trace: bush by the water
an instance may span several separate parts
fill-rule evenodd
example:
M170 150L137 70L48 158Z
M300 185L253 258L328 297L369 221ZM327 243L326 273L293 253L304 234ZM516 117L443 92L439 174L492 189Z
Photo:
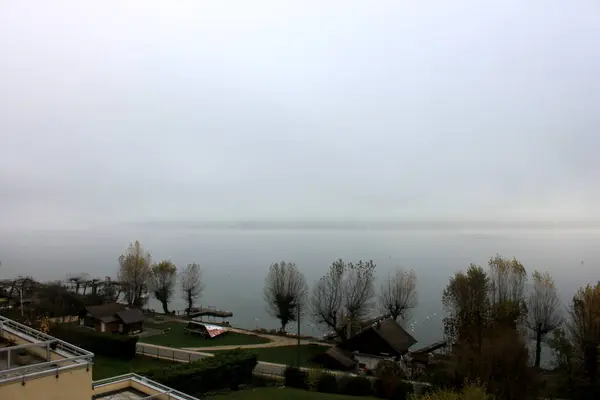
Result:
M290 387L302 389L308 389L307 381L308 375L304 370L301 370L296 367L289 366L285 369L284 376L285 386Z
M229 351L220 352L213 357L207 357L191 363L174 364L168 367L162 367L142 372L140 374L175 389L194 396L198 396L213 390L226 389L237 390L239 385L252 383L252 372L257 363L256 355L245 350L238 349Z
M99 355L129 360L134 358L136 354L137 336L130 336L116 335L108 333L103 333L71 324L57 324L52 326L49 333L53 336L89 351Z
M317 385L317 391L324 393L338 393L338 387L337 378L333 374L329 373L323 373L320 378Z
M373 394L373 391L370 380L364 377L348 377L350 378L345 378L340 382L341 390L342 394L357 396L369 396Z
M411 383L398 379L394 381L389 380L377 379L374 383L374 392L375 396L385 399L394 400L403 400L407 398L414 390L413 386Z

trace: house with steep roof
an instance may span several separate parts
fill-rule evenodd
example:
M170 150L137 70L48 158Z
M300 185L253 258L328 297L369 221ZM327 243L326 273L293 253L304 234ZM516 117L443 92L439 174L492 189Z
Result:
M88 327L100 332L106 332L118 334L136 334L143 331L143 327L144 317L143 312L139 309L129 309L117 303L110 303L101 305L87 306L79 314L79 325Z
M399 361L417 341L392 318L390 317L382 320L376 320L376 322L364 327L345 341L336 346L347 352L351 352L361 368L374 369L377 364L382 360L386 359Z
M374 369L381 360L389 360L400 361L409 351L410 347L418 342L392 318L388 314L362 323L353 330L349 327L350 335L346 340L329 349L319 361L326 365L333 364L344 369L352 369L358 367L362 369Z

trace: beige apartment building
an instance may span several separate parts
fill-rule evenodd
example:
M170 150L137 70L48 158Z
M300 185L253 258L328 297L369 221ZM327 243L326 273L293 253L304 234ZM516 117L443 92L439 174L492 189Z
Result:
M142 399L165 400L199 400L194 397L185 394L135 374L129 374L93 382L92 375L94 354L78 347L6 318L0 316L0 400L138 400Z

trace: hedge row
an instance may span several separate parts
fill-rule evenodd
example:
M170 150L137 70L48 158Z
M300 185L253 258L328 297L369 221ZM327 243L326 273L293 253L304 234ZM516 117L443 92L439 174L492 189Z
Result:
M257 355L244 350L238 349L218 353L213 357L207 357L191 363L174 364L170 366L157 368L145 371L140 374L170 387L193 396L199 396L207 392L220 389L228 389L237 390L240 384L252 383L252 372L257 363Z
M332 374L327 372L313 371L307 372L294 367L287 367L284 376L285 382L285 386L298 388L308 390L314 390L325 393L334 393L355 396L375 396L386 399L401 400L407 399L408 395L413 392L413 388L412 384L399 380L392 382L387 381L385 382L379 379L370 379L358 376L354 377L346 376L339 378Z
M72 344L83 348L96 354L111 357L129 360L134 358L136 354L137 336L126 336L107 333L101 333L87 328L83 328L72 324L55 324L49 333L53 336Z

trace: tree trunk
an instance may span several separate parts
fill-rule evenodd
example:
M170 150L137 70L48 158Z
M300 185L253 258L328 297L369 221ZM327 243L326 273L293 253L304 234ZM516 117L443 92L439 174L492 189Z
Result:
M191 290L187 290L187 296L188 310L187 308L188 317L191 315L192 311L193 303L193 299L192 295Z
M163 310L165 314L169 314L168 306L168 302L164 301L160 302L162 303Z
M538 326L536 330L536 344L535 361L534 365L536 368L540 368L541 350L542 331L540 326Z

